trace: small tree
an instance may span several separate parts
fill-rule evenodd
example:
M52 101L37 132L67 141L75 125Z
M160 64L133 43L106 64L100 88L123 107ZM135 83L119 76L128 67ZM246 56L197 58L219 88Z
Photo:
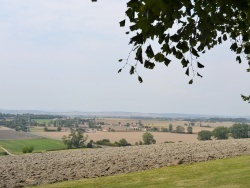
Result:
M88 137L83 135L83 131L79 129L76 130L72 129L71 128L71 132L68 136L64 135L62 138L64 144L67 145L68 148L81 148L85 146L84 144Z
M154 137L151 133L147 132L145 132L142 136L143 139L143 143L146 145L155 144L156 143L156 139L155 141Z
M23 153L32 153L34 149L34 147L32 146L25 146L22 150Z
M123 138L119 140L118 145L121 146L128 146L132 145L128 143L126 139Z
M187 132L188 134L192 134L193 128L190 126L187 127Z
M176 132L179 133L184 133L185 132L185 128L182 126L178 125L176 128Z
M223 126L221 127L217 127L212 131L212 135L218 140L224 139L228 139L229 135L228 136L229 132L229 131L227 127L223 127Z
M250 125L246 124L234 124L231 128L230 126L230 130L232 137L236 139L241 138L250 138Z
M85 147L89 148L93 148L93 144L94 142L95 141L91 140L87 143L87 146Z
M57 131L59 131L59 133L62 129L60 125L58 128L57 126Z
M169 124L169 132L172 132L173 130L173 125L171 124Z
M212 132L207 130L203 130L199 132L198 133L198 140L210 140L212 135Z

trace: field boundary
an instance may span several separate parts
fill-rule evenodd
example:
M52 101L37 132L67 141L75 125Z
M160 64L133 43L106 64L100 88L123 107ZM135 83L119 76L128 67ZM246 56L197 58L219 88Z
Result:
M11 153L6 149L1 146L0 146L7 154L11 156L15 156L15 155Z

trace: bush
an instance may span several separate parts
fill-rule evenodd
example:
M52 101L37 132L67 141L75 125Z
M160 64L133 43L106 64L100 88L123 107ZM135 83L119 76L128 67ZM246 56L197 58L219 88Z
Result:
M155 144L156 142L156 141L151 133L147 132L146 132L142 135L143 141L143 143L146 145Z
M192 134L193 128L190 126L187 127L187 132L188 134Z
M182 126L178 125L176 128L176 132L179 133L185 133L185 128Z
M229 135L228 136L229 131L227 127L225 127L221 126L223 127L218 127L213 130L212 133L212 134L217 140L228 139Z
M22 150L23 153L32 153L34 149L34 147L32 146L25 146Z
M169 129L167 128L161 128L161 132L169 132Z
M203 130L199 132L198 133L198 140L211 140L212 132L207 130Z
M234 124L231 128L230 126L230 130L232 137L236 139L241 138L250 138L250 125L246 124Z
M127 142L127 140L123 138L119 140L118 145L119 146L131 146L131 144Z
M63 142L69 149L74 148L81 148L85 147L85 141L87 140L88 136L84 136L83 131L79 129L76 130L72 129L71 128L71 132L68 136L64 135L62 138Z

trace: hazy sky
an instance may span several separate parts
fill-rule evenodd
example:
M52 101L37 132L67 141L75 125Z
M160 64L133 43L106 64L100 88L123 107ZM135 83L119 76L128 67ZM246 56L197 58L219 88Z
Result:
M143 84L139 83L136 76L129 76L129 67L118 74L117 71L124 65L117 59L126 58L131 48L128 44L130 37L124 33L128 30L119 27L119 21L124 19L127 0L101 0L93 4L90 0L0 0L0 109L26 109L67 111L71 110L88 111L119 111L142 112L183 113L209 114L216 115L250 115L250 104L242 101L240 94L250 94L249 80L250 74L246 72L247 63L238 64L235 60L236 55L230 51L227 44L221 45L204 55L200 60L206 67L199 72L205 77L195 79L193 85L188 84L189 79L185 74L185 70L178 61L172 62L168 68L163 64L157 64L153 71L139 67L138 71L144 80Z

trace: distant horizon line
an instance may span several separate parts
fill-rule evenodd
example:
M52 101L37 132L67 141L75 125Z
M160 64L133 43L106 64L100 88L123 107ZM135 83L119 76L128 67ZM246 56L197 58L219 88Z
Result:
M160 115L177 115L196 116L201 116L220 117L238 117L238 118L242 117L246 118L246 117L250 118L250 115L225 115L205 114L193 113L169 112L144 112L126 111L120 111L122 110L117 111L113 110L114 111L90 111L72 110L62 110L50 109L52 110L45 109L47 110L39 109L32 109L34 110L28 109L30 110L24 109L9 109L2 108L0 111L1 113L5 113L1 111L10 111L29 112L36 111L42 113L124 113L131 114L136 113L134 114L139 114Z

